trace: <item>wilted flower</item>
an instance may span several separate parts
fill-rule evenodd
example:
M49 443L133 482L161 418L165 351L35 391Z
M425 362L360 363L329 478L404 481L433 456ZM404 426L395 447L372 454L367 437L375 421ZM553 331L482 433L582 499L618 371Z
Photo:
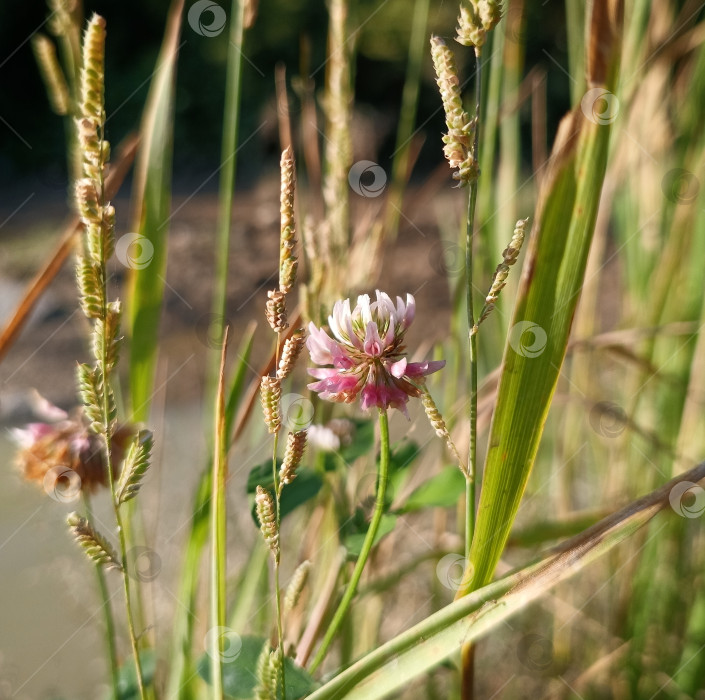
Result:
M40 397L42 402L40 414L51 422L37 422L12 430L12 436L19 448L16 458L16 462L26 480L36 482L46 488L53 488L55 484L47 483L47 479L60 479L63 473L55 467L68 468L79 477L78 487L90 493L97 487L106 485L107 478L103 442L101 437L90 431L80 409L70 415ZM116 428L111 441L114 475L118 473L125 449L137 429L133 426L123 425Z
M404 334L413 321L415 310L415 299L408 293L406 303L398 296L396 306L387 294L377 290L375 302L371 302L368 295L359 296L355 308L351 311L350 299L336 302L329 320L329 327L335 339L311 322L307 344L313 362L319 365L333 365L329 367L309 369L309 373L320 381L308 385L324 399L339 402L350 403L360 396L363 410L375 406L382 408L396 408L408 416L406 406L409 397L418 397L422 393L412 382L440 369L445 365L445 361L430 361L409 363L405 355Z

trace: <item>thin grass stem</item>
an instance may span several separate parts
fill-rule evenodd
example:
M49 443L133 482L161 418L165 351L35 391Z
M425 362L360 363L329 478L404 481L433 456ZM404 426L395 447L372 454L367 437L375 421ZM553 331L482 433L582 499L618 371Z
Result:
M478 178L474 178L469 185L466 225L466 300L469 341L469 359L470 387L468 463L465 493L465 551L466 567L470 560L470 551L475 528L477 436L477 337L473 304L473 258L474 222L478 188ZM461 698L468 700L473 697L474 649L472 643L463 645L461 655ZM479 163L479 138L481 91L481 71L482 67L480 51L476 50L475 101L475 110L476 122L473 145L473 160Z
M284 638L283 633L282 611L280 585L280 555L278 552L274 558L274 578L277 621L277 630L279 650L282 659L281 670L282 694L282 700L286 700L286 687L283 642ZM277 465L277 455L279 431L274 434L272 464L273 484L273 488L275 496L275 506L276 532L280 533L281 514L280 516L281 495L283 486L282 482L278 480ZM281 341L281 334L277 333L277 339L275 361L275 367L279 364Z
M108 356L109 342L103 342L99 362L103 384L100 396L107 476L118 533L120 555L122 566L121 571L126 610L126 616L138 687L141 700L146 700L144 683L132 608L129 575L129 564L127 556L127 542L116 487L112 456L112 443L111 436L112 426L110 398L110 375L111 367ZM100 276L104 289L102 305L102 317L104 321L108 318L107 283L108 276L105 251L102 253L100 265ZM100 201L105 203L105 197L103 176L104 166L101 155L101 162L98 170L100 181ZM101 124L100 136L101 144L104 138L103 127Z
M216 635L211 631L213 648L209 650L211 658L211 672L214 697L223 699L224 695L222 672L222 635L220 631L225 629L226 621L226 573L227 551L227 516L225 495L227 476L227 436L225 432L225 409L224 386L225 364L229 329L226 325L224 332L221 353L218 387L216 393L214 455L212 486L211 533L212 540L211 561L210 622L212 630L218 630Z
M346 590L323 640L312 662L310 669L311 673L315 671L324 659L327 652L349 608L376 537L384 511L390 456L388 419L386 409L380 408L379 413L380 441L380 459L377 478L377 489L374 512L359 556Z
M119 667L117 657L115 624L104 568L100 565L96 565L95 570L101 602L101 609L104 621L104 638L106 650L106 655L110 672L111 682L111 694L112 700L118 700L118 675ZM87 492L82 491L87 521L94 522L90 497Z

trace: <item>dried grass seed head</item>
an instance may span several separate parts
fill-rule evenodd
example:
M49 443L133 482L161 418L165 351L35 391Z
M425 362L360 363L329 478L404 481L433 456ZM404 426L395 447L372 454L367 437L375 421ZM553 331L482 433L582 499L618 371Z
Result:
M463 186L477 178L479 171L472 152L476 123L476 119L471 119L463 107L454 55L451 49L439 37L431 36L431 51L439 89L445 113L448 132L443 136L444 154L454 172L453 177Z
M281 383L279 379L267 375L262 377L260 384L260 397L265 423L270 433L275 433L280 429L281 423L281 407L280 403L281 395Z
M56 49L52 40L41 34L36 34L32 39L32 46L52 110L57 114L62 116L68 114L71 109L71 100L66 80L56 55Z
M302 431L289 432L287 436L287 443L279 477L282 484L289 484L296 478L296 471L301 461L306 446L307 438L307 430L300 430Z
M285 340L281 358L278 367L276 375L278 379L283 381L292 371L298 359L305 344L305 333L304 329L297 329L294 333Z
M276 515L274 501L270 492L266 489L259 485L256 487L255 502L257 516L260 523L260 528L265 542L278 561L279 556L279 534L276 521Z
M281 290L268 290L268 299L266 303L266 317L271 327L275 332L280 333L284 331L288 326L285 295Z

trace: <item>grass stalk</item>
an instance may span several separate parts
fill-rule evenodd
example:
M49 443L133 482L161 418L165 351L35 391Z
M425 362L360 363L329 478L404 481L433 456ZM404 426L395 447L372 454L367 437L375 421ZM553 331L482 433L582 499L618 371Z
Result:
M277 623L278 648L282 661L281 668L282 700L286 700L286 687L284 653L283 646L284 642L280 585L280 555L278 551L274 559L274 580ZM277 464L277 455L279 431L274 433L272 461L272 472L275 501L276 532L280 534L281 516L281 511L280 507L283 483L278 477ZM277 333L275 361L278 367L281 347L281 334Z
M225 99L221 156L221 173L219 185L219 200L215 265L215 283L212 307L214 318L210 337L221 339L223 335L226 315L227 287L230 233L237 158L237 147L240 119L240 104L244 27L245 0L233 0L230 15L231 19L226 74ZM208 396L213 396L217 381L217 353L212 353L209 375Z
M469 355L470 391L468 465L465 489L465 558L468 563L475 526L477 439L477 337L473 304L473 258L474 222L478 188L478 177L470 181L469 188L466 223L465 258L466 284L466 306L469 340ZM472 644L468 643L463 646L461 654L461 697L470 699L473 693L474 651ZM474 134L473 151L472 155L475 162L479 162L479 128L481 93L481 74L482 64L480 51L476 49L475 102L476 126Z
M225 409L224 368L227 349L228 331L227 326L224 332L221 356L218 388L216 402L214 453L212 479L211 537L212 543L211 558L210 624L211 630L218 629L218 634L211 633L213 649L209 650L211 659L211 674L213 689L213 697L221 699L224 697L222 674L222 646L223 636L220 632L226 627L226 584L227 540L226 503L225 493L227 474L227 434L225 428Z
M100 396L106 467L108 482L118 535L120 557L122 564L121 572L126 611L126 618L135 668L138 687L141 700L145 700L146 696L132 608L129 575L129 564L127 554L127 541L116 487L112 451L111 433L113 429L113 419L111 415L110 384L111 367L108 356L109 344L104 341L98 362L102 384ZM108 318L107 285L108 276L105 251L103 252L100 267L100 278L103 282L102 307L102 319L105 325ZM101 160L100 175L100 201L105 202L105 197L102 174L104 164ZM100 136L102 141L103 135L101 131Z
M97 583L101 601L101 609L104 621L104 636L106 655L110 672L111 684L110 694L113 700L118 700L118 674L119 668L117 656L115 626L114 618L104 570L102 566L96 564L95 569ZM87 521L94 522L90 497L87 492L83 491L83 497Z
M281 672L282 692L282 699L286 700L286 685L283 642L284 643L281 596L280 585L280 555L274 557L274 581L277 624L278 647L282 660ZM281 517L280 508L283 482L278 479L276 454L277 455L279 432L274 434L273 447L272 470L275 498L276 531L280 532ZM277 339L277 359L279 355L279 344L280 338L278 334Z
M320 666L349 608L376 537L377 532L384 512L390 457L388 420L386 410L379 408L380 445L380 459L377 478L377 488L374 512L362 548L346 590L330 624L323 640L312 662L310 669L311 674Z
M396 238L399 226L404 191L409 175L409 159L415 121L417 116L419 95L429 11L429 0L415 0L405 82L402 94L402 101L393 162L391 183L385 208L384 235L392 240Z

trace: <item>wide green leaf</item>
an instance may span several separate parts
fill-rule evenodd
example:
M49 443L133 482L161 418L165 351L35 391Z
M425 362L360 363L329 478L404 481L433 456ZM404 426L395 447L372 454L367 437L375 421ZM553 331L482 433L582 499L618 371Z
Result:
M463 494L465 487L465 478L460 470L455 466L449 466L420 485L409 497L399 511L401 513L408 513L431 507L448 507L456 505L459 497Z
M258 684L256 673L257 662L265 642L264 638L252 636L239 637L235 634L231 634L229 650L225 652L222 665L223 673L223 687L227 697L246 699L252 698L254 691ZM316 682L304 669L294 663L290 657L285 657L286 698L290 700L297 700L306 696L316 688ZM210 684L210 660L205 653L198 662L198 671L200 676ZM233 658L227 658L231 654Z
M359 556L367 533L367 528L364 531L351 534L344 538L344 545L350 558L354 559ZM383 515L373 543L373 547L387 535L391 533L395 528L398 516L394 514Z
M125 661L124 665L120 667L118 674L118 681L116 689L118 700L138 700L140 696L134 661L131 657ZM149 686L153 680L156 668L156 656L153 650L145 650L140 652L140 662L144 683ZM114 697L112 692L106 694L106 699Z

